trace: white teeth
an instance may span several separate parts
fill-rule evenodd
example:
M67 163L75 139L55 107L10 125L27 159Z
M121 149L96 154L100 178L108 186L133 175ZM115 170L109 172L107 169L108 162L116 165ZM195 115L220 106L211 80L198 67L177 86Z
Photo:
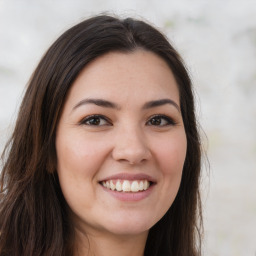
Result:
M144 181L143 185L143 189L146 190L149 186L150 185L148 181L146 181L148 180Z
M137 181L133 181L131 185L131 191L134 192L138 192L139 190L139 185Z
M122 185L122 190L125 192L129 192L131 189L130 182L126 180L125 180Z
M112 180L108 180L110 181L103 181L102 184L104 187L110 189L114 191L115 190L121 192L121 191L126 192L137 192L141 191L146 190L149 188L150 184L150 182L146 180L138 180L133 181L125 180L122 181L118 180L115 182Z
M120 181L118 180L116 184L116 190L118 191L122 191L122 185Z
M143 183L144 185L143 181L140 181L139 186L139 190L143 191L142 190L144 189L144 187Z
M114 184L112 180L110 182L110 188L111 190L115 190L116 186Z

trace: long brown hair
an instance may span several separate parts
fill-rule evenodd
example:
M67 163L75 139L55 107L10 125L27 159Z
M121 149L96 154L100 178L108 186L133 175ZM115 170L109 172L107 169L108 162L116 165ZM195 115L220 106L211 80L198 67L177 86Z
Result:
M194 107L194 98L190 79L182 60L179 55L162 33L147 23L129 18L123 19L105 15L100 15L86 20L71 28L58 38L45 54L32 76L22 102L14 131L4 151L2 158L3 165L0 182L0 256L6 256L68 255L74 255L74 231L68 216L67 206L62 194L56 172L56 162L55 139L56 128L68 91L81 70L91 61L99 56L112 51L130 52L140 48L153 52L165 60L175 76L179 89L181 110L187 138L187 151L180 188L174 202L163 218L150 230L145 249L145 255L150 256L196 256L201 255L201 203L199 189L201 162L201 147Z

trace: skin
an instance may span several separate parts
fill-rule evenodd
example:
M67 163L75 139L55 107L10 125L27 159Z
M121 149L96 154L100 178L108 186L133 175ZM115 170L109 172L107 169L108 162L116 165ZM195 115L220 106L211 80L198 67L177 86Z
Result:
M142 255L145 245L149 229L163 216L173 203L179 188L187 146L186 136L179 106L179 94L178 87L171 70L163 59L150 52L142 50L137 50L131 53L112 52L98 58L86 66L72 86L68 96L57 128L56 147L58 163L57 170L62 191L69 206L72 219L76 229L77 245L78 250L76 255L135 255ZM153 178L154 182L149 194L143 199L135 201L124 201L115 197L99 183L109 177L120 173L129 175L138 174L146 174ZM91 101L85 103L85 99L98 99L108 101L116 106L100 106ZM166 98L172 102L163 103L158 106L149 106L148 102L161 100ZM95 117L87 118L92 115L101 115L104 117Z

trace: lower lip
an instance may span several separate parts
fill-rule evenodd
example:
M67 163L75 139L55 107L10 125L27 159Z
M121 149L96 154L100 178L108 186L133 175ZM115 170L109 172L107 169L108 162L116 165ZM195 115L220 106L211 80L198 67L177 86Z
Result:
M134 192L120 192L113 190L108 189L102 186L102 188L112 196L121 201L139 201L144 199L148 197L152 191L154 186L155 185L151 185L148 189L144 191Z

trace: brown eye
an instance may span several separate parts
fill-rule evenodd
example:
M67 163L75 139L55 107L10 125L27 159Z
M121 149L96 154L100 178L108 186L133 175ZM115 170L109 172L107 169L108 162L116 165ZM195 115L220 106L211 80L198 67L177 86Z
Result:
M150 121L150 124L153 125L161 125L162 121L161 118L157 117L156 118L152 118Z
M174 125L175 123L172 118L169 117L164 115L157 115L152 117L147 121L147 125L154 126L161 126Z
M102 120L98 117L94 117L96 118L92 118L88 120L87 120L86 124L93 125L99 125L101 121Z
M99 115L93 115L88 117L87 117L81 121L81 124L91 126L98 126L111 125L111 124L107 119L106 117Z

